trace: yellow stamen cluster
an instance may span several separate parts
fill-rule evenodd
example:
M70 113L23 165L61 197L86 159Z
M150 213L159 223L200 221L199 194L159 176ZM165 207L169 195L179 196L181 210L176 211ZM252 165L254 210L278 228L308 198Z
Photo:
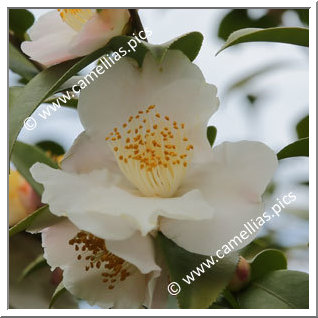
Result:
M58 9L58 10L63 21L69 25L70 27L76 31L80 31L85 23L94 15L94 11L91 9Z
M101 269L102 282L108 286L108 289L113 289L116 282L125 280L130 274L127 269L130 265L122 259L109 252L106 248L105 241L95 236L90 233L84 231L80 231L76 236L69 241L69 245L74 246L75 250L78 254L77 258L79 261L83 259L88 262L84 269L87 271L94 268Z
M114 154L121 169L128 179L146 196L153 196L168 197L172 196L179 186L184 176L192 155L193 146L184 135L185 123L180 124L166 116L162 116L156 110L155 105L151 105L144 111L140 110L137 115L129 117L126 123L119 127L114 128L112 132L105 138L109 143Z

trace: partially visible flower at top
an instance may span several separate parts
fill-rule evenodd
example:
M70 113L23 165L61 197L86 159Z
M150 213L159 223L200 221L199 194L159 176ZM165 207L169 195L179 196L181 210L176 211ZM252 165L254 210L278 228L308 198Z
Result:
M103 308L141 308L142 306L151 307L154 302L153 295L156 287L155 282L160 273L160 269L154 261L154 251L151 238L148 236L144 238L137 234L128 240L120 241L106 241L88 232L80 230L68 220L64 220L42 230L42 244L44 248L44 255L53 272L57 269L63 270L63 284L73 295L85 300L92 305L97 305Z
M207 123L219 105L215 86L207 83L200 69L179 51L169 50L160 65L148 52L140 70L132 59L123 58L102 77L92 83L80 96L78 106L79 115L85 131L81 133L61 163L62 170L56 170L37 162L30 170L35 180L45 185L42 200L50 205L51 212L59 216L66 216L79 228L107 240L125 240L139 232L145 237L154 231L160 230L163 234L188 251L205 255L210 255L240 232L243 224L263 211L262 195L277 166L277 157L271 149L259 142L242 141L234 143L226 142L211 149L206 136ZM250 242L254 236L250 236L240 247Z
M18 171L11 169L9 176L9 227L14 225L33 212L41 205L41 201L39 196L33 189L30 185L21 175Z
M91 9L59 9L47 13L40 17L36 23L30 28L29 33L31 40L23 42L21 46L22 51L32 59L46 66L50 66L78 57L86 55L105 45L112 37L123 34L130 17L128 9L103 9L99 10Z

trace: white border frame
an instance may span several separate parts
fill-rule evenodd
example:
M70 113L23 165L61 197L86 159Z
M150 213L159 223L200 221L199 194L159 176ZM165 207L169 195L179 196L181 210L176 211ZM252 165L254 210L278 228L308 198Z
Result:
M167 8L171 7L178 8L187 6L193 8L210 8L213 4L213 8L250 7L256 8L269 7L275 8L284 7L310 7L310 16L309 83L310 140L309 175L310 186L309 191L309 209L310 213L309 234L309 262L310 284L309 293L310 309L278 310L253 309L247 310L224 310L212 311L208 309L190 309L186 310L176 309L155 309L151 310L131 309L104 310L78 309L7 309L8 298L7 287L7 262L3 260L0 264L1 281L0 314L8 316L91 316L160 316L166 315L187 316L208 316L212 315L225 316L309 316L316 315L316 190L316 2L305 0L300 1L290 0L277 0L257 1L247 0L237 1L233 0L213 1L198 0L181 5L179 1L162 0L149 6L149 1L142 0L130 1L116 1L116 7ZM7 214L3 211L7 211L7 194L3 189L2 194L1 224L3 228L0 234L2 243L1 247L2 255L6 255L8 243L7 227ZM101 7L105 6L105 1L92 0L88 3L79 3L73 0L66 1L56 0L54 4L60 7L86 7L82 5L88 4L92 7ZM25 7L26 3L20 0L7 1L1 11L1 21L7 21L7 7ZM1 118L0 133L3 139L3 146L7 141L7 118L4 105L1 109ZM5 51L1 49L2 73L7 75L7 57ZM39 0L29 0L27 8L43 8L43 2ZM2 27L1 41L7 43L7 25ZM1 96L7 96L8 81L1 85ZM1 166L9 166L8 159L1 155ZM7 179L7 170L2 169L1 178L2 182ZM197 7L192 7L193 3Z

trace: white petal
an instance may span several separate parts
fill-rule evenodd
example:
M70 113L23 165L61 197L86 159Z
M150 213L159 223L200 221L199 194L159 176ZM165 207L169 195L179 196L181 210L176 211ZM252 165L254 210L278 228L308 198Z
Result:
M157 228L157 220L159 216L164 216L179 219L201 220L211 218L213 214L211 207L203 198L199 190L190 191L179 197L170 198L142 197L139 192L128 185L126 179L120 174L116 174L105 169L93 171L87 174L78 175L51 168L43 164L37 163L30 170L34 179L43 184L45 189L42 198L42 202L49 203L51 212L59 216L65 215L80 228L90 232L104 239L117 240L128 238L136 231L140 231L143 236Z
M95 136L91 137L84 131L77 137L72 146L69 150L65 155L61 163L61 166L65 171L77 173L86 173L91 171L95 169L107 168L113 171L119 171L118 165L113 154L108 146L105 141L105 137L101 136Z
M89 21L85 23L82 30L78 34L78 35L71 44L70 51L79 56L83 56L88 54L102 47L113 37L122 34L123 28L127 23L129 19L129 14L127 9L107 9L107 18L105 19L103 18L104 12L99 14L95 14Z
M153 273L148 283L148 287L146 296L145 307L153 309L163 309L167 308L168 299L169 293L168 295L167 287L170 282L170 278L169 271L163 256L161 253L157 253L157 257L156 258L157 262L161 269L160 274L158 271Z
M206 124L211 115L216 111L219 103L216 97L216 88L206 83L202 74L198 67L190 62L181 52L172 50L167 53L166 57L160 66L150 54L146 55L142 69L138 69L131 59L123 58L104 73L102 77L90 84L81 94L78 106L79 113L82 123L88 134L99 134L109 132L115 127L121 126L131 115L136 115L138 110L143 110L150 105L157 104L158 112L168 116L180 123L184 122L190 133L189 139L193 138L197 142L200 138L207 146L206 135Z
M220 248L244 229L244 224L254 218L262 215L263 207L261 196L277 168L277 158L274 152L262 143L256 142L243 142L234 143L225 143L213 149L211 162L194 168L180 190L180 195L195 188L200 189L206 199L214 209L213 219L204 221L180 221L165 218L161 220L160 229L167 237L173 240L180 246L192 252L207 255L215 254L216 250ZM238 248L242 248L250 242L255 235L250 235L249 239L242 240Z
M44 249L44 256L49 264L53 270L57 267L65 268L65 266L73 264L77 261L77 256L73 247L68 244L69 240L73 238L79 231L79 229L66 219L42 230L42 245Z
M150 236L142 236L138 233L135 233L133 236L126 240L115 241L107 240L107 249L114 254L124 259L130 263L135 265L139 269L142 274L147 274L153 271L160 271L160 267L155 263L155 258L153 242Z
M63 271L63 284L72 294L87 301L92 305L97 305L106 308L114 307L115 308L139 308L144 301L147 285L147 277L139 272L136 268L131 270L131 275L123 281L117 281L114 289L109 290L106 284L102 282L102 269L95 268L85 272L85 267L87 263L84 258L77 260L77 255L74 248L68 244L69 240L75 236L79 230L70 221L66 220L45 229L42 234L42 240L46 258L48 262L53 268L59 266Z
M168 113L170 118L173 120L178 120L179 123L185 123L184 135L188 138L190 143L194 145L194 149L193 153L192 162L205 162L209 157L209 153L211 153L211 147L207 138L207 125L210 118L217 109L219 104L216 95L216 87L208 84L203 85L200 81L186 80L179 80L157 92L152 98L153 102L157 107L159 112L164 114ZM180 104L184 108L182 112L180 111L180 107L175 107ZM199 104L200 109L196 108ZM214 100L214 104L210 102Z

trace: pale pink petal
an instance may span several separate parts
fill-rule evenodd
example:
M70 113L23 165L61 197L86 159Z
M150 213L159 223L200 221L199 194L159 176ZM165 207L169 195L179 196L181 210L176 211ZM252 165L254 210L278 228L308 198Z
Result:
M50 66L76 57L77 55L69 51L70 42L74 39L77 33L65 23L62 20L59 16L58 12L55 10L40 17L39 19L29 31L32 41L26 41L21 44L22 51L32 59L46 66Z
M71 52L80 56L86 55L102 47L113 37L122 34L123 29L128 22L129 18L129 14L127 9L105 9L102 13L96 14L88 21L84 25L82 30L78 33L77 37L72 42L70 50Z

